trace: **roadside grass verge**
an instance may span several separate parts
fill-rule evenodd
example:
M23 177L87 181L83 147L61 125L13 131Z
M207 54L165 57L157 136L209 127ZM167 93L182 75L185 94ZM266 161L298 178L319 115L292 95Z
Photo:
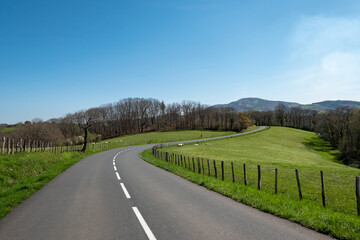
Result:
M227 139L210 141L201 143L196 146L193 144L186 144L182 147L173 146L165 147L158 150L162 151L177 154L191 159L200 157L206 163L204 167L205 173L208 173L207 159L210 159L210 164L211 176L214 176L213 160L215 159L219 179L221 168L221 161L224 161L225 177L225 181L232 182L231 161L234 166L235 182L244 185L244 177L243 164L246 164L247 172L247 179L249 187L257 188L258 178L258 169L257 165L261 165L261 190L270 193L275 193L275 167L278 171L278 194L287 198L298 200L299 196L295 174L295 169L298 169L302 191L303 199L310 200L321 206L322 204L320 171L323 171L325 188L326 207L336 211L352 215L357 215L357 210L355 190L355 177L360 175L360 169L349 167L339 163L337 159L338 151L334 149L326 142L322 140L314 133L290 128L276 127L271 127L269 130ZM210 146L205 143L212 144Z
M29 197L62 172L83 158L102 150L90 150L85 154L78 152L67 152L59 154L54 154L50 152L22 153L11 155L0 155L0 219L3 218L17 206Z
M253 207L300 224L304 226L340 239L360 239L360 221L359 217L335 211L331 209L324 208L315 202L307 199L299 200L288 198L282 195L278 195L264 191L260 191L253 187L247 187L241 184L225 181L193 172L183 167L160 160L154 157L151 149L141 152L141 157L146 161L152 164L182 177L190 181L238 201Z

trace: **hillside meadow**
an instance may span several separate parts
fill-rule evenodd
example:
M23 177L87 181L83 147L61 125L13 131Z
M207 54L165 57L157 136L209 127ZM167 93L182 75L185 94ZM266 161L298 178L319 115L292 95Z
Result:
M193 144L186 144L182 147L173 146L160 149L165 151L188 157L197 159L198 158L204 159L204 165L205 173L208 173L207 159L210 159L210 165L211 175L214 176L213 162L211 161L216 160L217 172L220 177L221 161L224 161L225 175L225 181L232 181L231 161L234 165L235 183L244 184L244 177L243 164L246 164L247 174L247 182L249 187L257 188L258 180L258 165L261 165L261 190L271 193L275 193L275 168L277 168L278 174L278 194L285 197L299 200L299 196L295 174L295 169L298 169L303 198L316 202L322 206L320 170L324 172L326 207L341 212L353 215L357 215L355 189L355 177L360 175L360 170L355 168L349 167L342 164L337 160L338 151L334 149L326 142L320 139L315 133L296 129L280 127L272 127L268 130L264 131L255 134L247 135L220 140L210 141L206 143L199 143L197 147Z
M253 207L300 224L304 226L340 239L360 239L360 218L356 213L355 177L360 175L360 170L343 165L337 160L338 152L314 133L295 129L279 127L272 127L267 130L247 135L220 140L201 142L197 144L186 144L182 147L174 146L158 148L159 153L169 152L169 162L164 161L165 154L162 154L163 160L153 157L151 149L142 152L141 157L148 162L211 190ZM324 171L325 185L326 208L322 206L320 171ZM298 169L301 183L303 197L300 201L294 169ZM275 178L275 168L278 168L278 194L274 192ZM258 164L261 168L261 190L258 190ZM247 187L244 183L243 163L247 167ZM221 179L221 161L224 161L224 180ZM235 184L232 177L231 162L234 166ZM216 179L213 164L214 160L217 171ZM209 158L209 165L206 163Z
M100 143L120 143L128 146L133 145L137 145L157 143L161 143L179 141L200 139L207 138L222 136L235 134L237 132L229 131L221 131L199 130L181 130L177 131L159 131L122 136L101 141Z

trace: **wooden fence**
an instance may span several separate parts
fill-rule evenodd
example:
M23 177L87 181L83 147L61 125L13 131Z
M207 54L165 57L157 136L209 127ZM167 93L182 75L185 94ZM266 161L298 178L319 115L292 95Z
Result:
M7 155L21 153L44 152L61 153L65 152L74 151L78 151L82 150L83 145L56 145L52 143L47 143L42 141L34 140L27 140L19 139L17 140L9 138L1 137L0 142L1 149L0 154L9 154ZM116 141L96 143L87 143L87 149L108 149L116 147L123 147L132 143L125 143L121 141Z
M279 194L279 175L282 174L284 179L287 179L287 183L283 182L282 184L291 187L282 187L281 194L293 198L296 193L294 192L295 188L299 199L303 199L303 191L302 187L306 186L302 184L302 180L306 180L306 184L310 185L316 184L316 175L309 179L309 172L303 172L304 178L302 179L298 169L294 169L294 171L284 170L280 172L278 168L272 169L268 168L264 169L259 165L254 165L236 162L231 162L205 159L198 157L180 155L159 150L163 145L157 145L152 148L152 155L159 159L185 168L196 173L220 179L226 181L243 184L246 186L251 185L259 190L263 190L262 180L264 172L266 180L265 191ZM353 197L346 197L355 203L353 208L349 208L347 204L342 205L347 199L338 199L345 197L340 193L343 186L339 186L330 181L327 188L331 188L333 192L336 192L337 196L326 195L325 189L324 172L320 171L318 174L319 193L311 193L307 187L305 190L309 199L318 201L320 197L323 207L328 207L327 201L330 200L332 209L337 210L342 209L338 211L354 214L357 209L357 215L360 216L359 176L355 176L353 180ZM346 187L351 187L347 181ZM315 175L312 171L311 175ZM291 181L292 177L295 181Z

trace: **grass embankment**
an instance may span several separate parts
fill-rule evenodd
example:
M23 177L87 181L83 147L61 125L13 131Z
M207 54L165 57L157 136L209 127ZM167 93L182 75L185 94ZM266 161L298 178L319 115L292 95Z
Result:
M42 152L24 153L20 153L13 155L0 154L0 219L4 218L12 210L31 195L40 189L59 174L83 158L92 154L105 150L116 147L116 144L109 144L112 141L119 141L121 138L123 141L121 146L129 146L132 144L146 144L150 142L172 141L181 140L187 140L216 136L229 135L234 132L189 131L171 131L167 132L157 132L125 136L115 139L109 139L107 144L103 143L100 149L91 149L91 144L86 154L76 151L61 153Z
M215 191L247 204L322 232L344 239L360 239L360 218L356 216L355 176L360 174L360 170L348 167L338 163L336 159L337 152L313 133L294 129L274 127L266 131L259 133L221 140L210 141L211 147L202 142L197 146L190 144L180 148L176 146L167 147L160 150L187 156L221 160L225 162L225 181L200 175L183 168L156 159L151 156L149 151L143 153L143 158L150 162ZM321 193L320 170L323 170L325 178L325 187L327 208L323 208L321 204ZM303 200L299 200L294 168L299 170L303 196ZM257 165L261 165L262 177L262 191L257 191ZM274 168L278 168L278 195L274 194ZM243 172L243 163L247 164L248 186L244 187ZM234 163L236 184L232 183L230 162ZM218 178L221 177L221 171L220 160L217 164ZM214 176L214 171L211 164L211 175ZM205 173L209 172L206 164L205 164Z
M25 153L21 153L13 155L0 155L0 219L4 218L12 210L31 195L40 189L59 174L83 158L99 151L90 150L85 154L78 152L68 152L60 154L54 154L50 152Z
M187 140L191 140L207 138L222 136L235 134L237 132L227 131L219 131L197 130L180 130L178 131L164 131L144 133L131 135L127 135L110 139L105 140L99 143L117 143L121 142L122 144L127 146L149 144L170 142Z

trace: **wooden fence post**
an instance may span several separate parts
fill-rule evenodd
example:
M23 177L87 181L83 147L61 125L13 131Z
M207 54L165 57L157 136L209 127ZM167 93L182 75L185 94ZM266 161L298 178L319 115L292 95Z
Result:
M215 160L213 160L214 168L215 178L217 178L217 171L216 164Z
M210 177L211 174L210 169L209 159L207 159L208 171L208 176Z
M275 194L277 194L277 190L278 180L278 170L279 169L275 168Z
M258 167L258 190L261 190L261 169L260 165L256 166Z
M13 138L12 143L11 154L14 154L15 141Z
M244 174L244 185L247 186L247 174L246 169L246 165L244 162L243 166Z
M360 197L359 190L360 192L359 187L359 176L356 176L356 190L357 206L357 211L359 217L360 215Z
M10 154L11 140L9 137L8 140L7 152L8 156Z
M195 171L195 165L194 158L192 156L193 169L194 173Z
M199 156L197 160L198 164L198 172L200 175L201 171L200 160Z
M231 162L232 174L232 181L235 182L234 169L233 162Z
M221 161L221 165L222 175L222 181L224 181L224 161Z
M324 182L323 171L320 171L321 175L321 179L322 193L322 201L324 209L326 207L325 192Z
M1 139L3 140L2 143L1 153L4 154L5 148L6 138L4 137Z
M204 171L204 159L202 157L201 161L202 165L202 170L203 176L205 174Z
M296 168L295 170L297 183L298 187L300 201L302 198L302 194L300 182L298 171Z

